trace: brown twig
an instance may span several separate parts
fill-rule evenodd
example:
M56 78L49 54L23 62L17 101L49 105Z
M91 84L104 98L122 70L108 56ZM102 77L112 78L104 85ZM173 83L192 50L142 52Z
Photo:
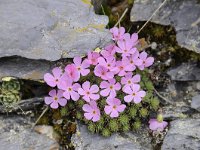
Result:
M124 17L128 10L128 8L126 8L122 15L114 26L115 27L119 24L120 24L121 21Z

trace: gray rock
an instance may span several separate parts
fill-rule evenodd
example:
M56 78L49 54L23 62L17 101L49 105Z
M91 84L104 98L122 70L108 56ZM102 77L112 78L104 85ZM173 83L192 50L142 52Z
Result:
M192 98L191 107L192 108L197 110L200 111L200 95L197 95Z
M106 138L101 136L97 134L90 134L85 125L80 125L79 123L77 133L72 136L72 143L74 144L75 148L75 150L116 150L114 149L121 150L148 150L152 149L151 143L150 145L151 140L148 134L148 130L143 128L140 132L136 133L131 133L133 132L127 133L118 133L114 134L110 137Z
M0 57L11 56L16 55L28 58L35 59L44 59L53 61L61 58L70 58L79 55L84 55L87 51L103 45L111 40L111 36L107 29L105 31L105 27L108 22L108 16L100 16L95 14L92 6L86 3L82 0L34 0L30 1L24 0L0 0L0 18L1 22L0 25Z
M177 34L176 37L179 45L195 52L200 53L200 4L196 2L198 1L196 0L168 0L167 2L160 10L152 19L151 21L158 24L167 25L172 25L175 29ZM141 21L147 21L153 13L159 6L163 1L164 0L135 0L134 3L131 13L131 20L132 22Z
M0 140L1 150L31 150L29 149L40 150L59 149L59 146L57 142L43 135L37 133L30 129L30 122L24 117L18 117L14 116L10 117L9 116L3 117L5 116L0 116Z
M36 80L43 79L44 74L50 71L51 63L47 61L43 60L32 60L24 58L18 57L6 57L0 59L0 79L7 76L11 76L16 77L22 79L27 79Z
M200 80L200 68L196 65L198 64L188 63L184 63L179 66L172 69L169 69L167 72L167 73L171 78L172 80L179 81L195 81Z
M168 132L163 142L163 144L161 149L164 150L199 150L200 148L200 119L186 119L182 120L176 120L171 122L170 130Z

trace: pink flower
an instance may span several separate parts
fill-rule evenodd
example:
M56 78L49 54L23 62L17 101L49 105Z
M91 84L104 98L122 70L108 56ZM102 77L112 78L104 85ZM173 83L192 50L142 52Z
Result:
M80 84L77 83L73 84L72 85L72 81L66 80L68 81L63 81L61 85L60 89L64 90L63 96L68 100L71 98L72 100L77 101L80 97L80 96L77 92L80 87L81 87Z
M145 67L148 67L152 65L154 61L154 58L152 57L147 57L147 53L145 52L141 52L143 53L140 53L139 57L142 61L142 63L139 67L140 70L144 70Z
M134 46L138 44L138 34L137 33L133 33L130 37L130 35L131 34L128 33L124 34L124 39L127 40L131 40L131 42L133 43L133 47Z
M62 70L59 68L57 67L52 70L53 75L49 73L47 73L44 75L44 79L47 84L52 87L58 86L59 88L60 86L62 74Z
M104 90L100 91L100 95L101 95L105 97L109 95L109 98L114 98L116 95L116 91L119 91L121 88L121 86L119 82L117 82L117 84L115 79L110 79L110 81L109 79L107 83L107 81L102 81L100 84L100 88Z
M92 85L90 88L90 83L91 82L87 81L82 84L82 88L80 88L78 89L78 93L83 96L83 99L88 102L90 102L92 100L98 100L100 98L99 94L97 94L99 90L99 87L96 85Z
M100 120L100 111L98 107L97 106L96 102L94 101L90 101L89 104L84 104L83 107L84 112L85 111L84 115L87 120L93 120L91 121L96 122Z
M110 70L116 74L118 74L118 76L123 76L129 71L133 71L133 69L130 64L129 62L122 60L124 61L117 61L116 63L116 67L115 67L112 69Z
M94 70L94 74L99 77L100 77L105 80L106 80L110 79L114 77L114 73L113 72L109 72L108 68L101 66L102 65L97 65Z
M128 57L123 57L123 61L129 62L131 66L133 68L133 72L136 68L136 66L138 66L142 65L142 61L143 60L139 59L139 53L137 49L135 52L135 53Z
M130 73L128 73L124 76L126 77L122 77L121 82L122 85L126 85L123 87L126 88L128 86L132 86L134 84L139 83L141 79L139 74L137 74L133 76L131 75L133 75L131 71Z
M113 40L118 41L118 40L122 40L124 37L123 36L125 33L125 28L124 27L116 28L118 27L114 27L110 29L110 31L113 35Z
M82 63L82 58L80 57L75 57L73 60L74 63L78 71L82 76L86 76L90 71L90 69L87 69L90 65L87 60L84 60Z
M131 40L122 40L117 42L118 46L119 47L114 48L116 49L116 52L121 53L123 57L126 56L131 56L129 55L134 54L137 49L138 48L133 47L133 44Z
M63 91L61 90L55 91L57 90L51 90L49 93L50 97L45 97L45 102L48 106L50 103L50 107L54 109L57 109L59 105L64 106L67 104L67 100L64 98L63 97Z
M115 58L111 56L109 58L108 56L105 60L103 57L99 57L98 60L99 65L103 66L104 67L109 69L110 70L115 67L116 62L115 64Z
M100 54L96 52L88 52L88 56L87 60L89 64L93 65L97 65L98 61L98 59L100 56Z
M168 124L166 121L162 121L160 122L156 119L150 119L149 124L149 128L154 131L163 131L164 129Z
M140 89L140 85L136 84L134 84L130 87L128 86L122 90L124 91L124 92L128 94L128 95L124 97L125 102L130 102L132 101L137 104L138 103L140 103L142 99L146 94L146 92L141 90Z
M123 112L126 107L126 105L120 103L122 102L118 99L116 98L108 98L106 101L108 105L105 106L104 110L107 115L110 115L111 118L117 117L119 116L119 112Z
M70 80L70 79L76 82L77 81L80 79L80 74L77 69L75 65L74 64L70 64L66 66L65 69L65 76L61 79L66 80Z
M114 57L116 51L115 50L115 46L116 48L115 44L111 44L107 46L101 51L101 55L105 58L110 57L110 56Z

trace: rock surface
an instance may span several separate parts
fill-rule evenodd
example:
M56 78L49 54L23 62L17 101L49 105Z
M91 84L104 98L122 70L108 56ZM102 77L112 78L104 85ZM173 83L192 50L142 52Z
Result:
M59 146L57 142L53 140L52 140L45 136L37 133L30 129L30 122L23 117L11 116L12 117L5 116L7 117L0 116L0 143L1 147L0 149L5 150L28 150L32 149L37 150L50 150L50 149L54 150L58 150L59 148Z
M187 119L183 120L176 120L171 122L170 130L168 132L163 142L163 144L161 150L173 150L171 149L178 150L198 150L200 147L200 119Z
M166 3L160 10L152 19L151 21L158 24L167 25L172 25L175 29L177 33L176 36L179 45L195 52L200 53L200 3L197 2L197 0L168 0ZM132 22L141 21L147 21L153 13L159 6L163 1L164 0L135 0L134 3L131 13L131 20Z
M191 104L191 108L196 109L198 111L200 111L200 95L197 95L193 97L192 100Z
M7 76L11 76L16 77L22 79L27 79L36 80L43 79L44 74L50 71L51 63L47 61L43 60L32 60L24 58L18 57L5 57L0 59L0 79Z
M180 66L174 68L167 71L167 73L171 78L172 80L179 81L195 81L200 80L200 68L197 64L187 63L183 63L185 64L181 64Z
M44 59L53 61L61 58L70 58L79 55L84 55L87 51L103 45L111 40L111 36L107 29L105 31L105 27L108 22L108 16L95 15L92 5L87 4L84 0L34 0L30 1L22 0L1 0L0 11L0 21L1 19L0 28L1 31L0 36L0 57L11 56L15 55L33 59Z
M130 133L132 132L127 133L123 133L119 134L119 133L114 134L110 137L106 138L96 134L90 134L85 125L78 124L79 131L72 137L72 142L74 145L76 150L121 150L147 150L152 149L151 143L150 145L151 140L148 134L148 130L147 129L143 129L141 132L135 133Z

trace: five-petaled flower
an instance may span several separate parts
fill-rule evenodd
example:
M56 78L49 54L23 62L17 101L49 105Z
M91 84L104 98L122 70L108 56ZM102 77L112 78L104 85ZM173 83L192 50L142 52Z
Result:
M127 73L123 78L122 76L121 83L121 84L125 86L122 88L126 88L128 86L133 86L131 85L136 84L140 82L141 78L139 74L137 74L133 76L131 75L133 75L132 72Z
M165 129L168 124L166 121L162 121L160 122L156 119L150 119L149 122L149 128L153 131L163 131L164 129L164 127Z
M57 67L52 70L53 75L49 73L46 73L44 76L44 80L49 86L53 87L58 86L59 89L60 85L60 84L62 80L61 81L62 75L62 70L59 68Z
M98 59L100 56L100 54L96 52L88 52L88 56L87 59L86 59L89 64L93 65L97 65L98 61Z
M100 98L99 94L97 94L99 90L99 87L96 85L94 85L90 86L90 83L91 82L87 81L82 84L82 88L80 88L78 89L78 93L83 96L83 98L85 101L90 102L92 100L98 100Z
M154 61L154 58L152 57L147 57L147 53L145 52L141 52L143 53L140 53L139 57L142 61L142 63L139 67L140 70L145 70L143 69L152 65Z
M85 111L84 115L87 120L93 120L91 121L96 122L100 120L100 111L95 101L90 101L89 104L84 104L83 107L84 112Z
M58 105L65 106L67 104L67 100L64 98L63 97L63 92L64 91L60 90L55 91L57 90L52 90L49 92L49 96L44 99L46 104L49 105L50 103L50 107L54 109L56 109L60 106Z
M110 81L109 79L107 83L107 81L102 81L100 84L100 88L104 90L102 90L100 91L100 95L104 96L102 97L107 97L108 95L108 98L114 98L116 95L116 91L119 91L121 88L121 86L119 82L117 82L117 84L115 79L110 79Z
M106 101L108 105L105 106L104 110L106 114L110 115L111 118L117 117L119 116L119 112L123 112L125 110L126 106L125 104L121 104L121 101L119 99L115 98L108 98Z
M116 28L118 27L114 27L110 29L110 33L111 32L113 36L113 40L117 41L120 40L124 39L125 29L124 27Z
M99 77L100 77L105 80L106 80L110 79L114 77L114 73L109 71L109 69L103 66L99 65L97 65L94 70L94 74Z
M75 82L79 80L80 78L80 74L77 69L75 65L74 64L70 64L65 67L65 72L62 78L64 80L68 79L69 80L75 81Z
M140 90L140 85L138 84L133 84L132 86L128 86L125 88L123 88L123 91L128 94L128 95L124 97L125 102L130 102L132 101L137 104L138 103L140 103L142 99L146 94L146 92L142 90Z
M64 90L63 96L68 100L70 100L70 98L75 101L77 101L80 97L80 96L77 91L79 91L77 90L81 87L80 84L77 83L73 84L72 85L72 81L68 80L67 81L63 81L60 87L60 89Z
M82 63L82 58L77 56L77 57L74 58L73 61L78 71L82 76L86 76L90 71L91 70L87 68L90 66L90 65L87 60L84 60Z

